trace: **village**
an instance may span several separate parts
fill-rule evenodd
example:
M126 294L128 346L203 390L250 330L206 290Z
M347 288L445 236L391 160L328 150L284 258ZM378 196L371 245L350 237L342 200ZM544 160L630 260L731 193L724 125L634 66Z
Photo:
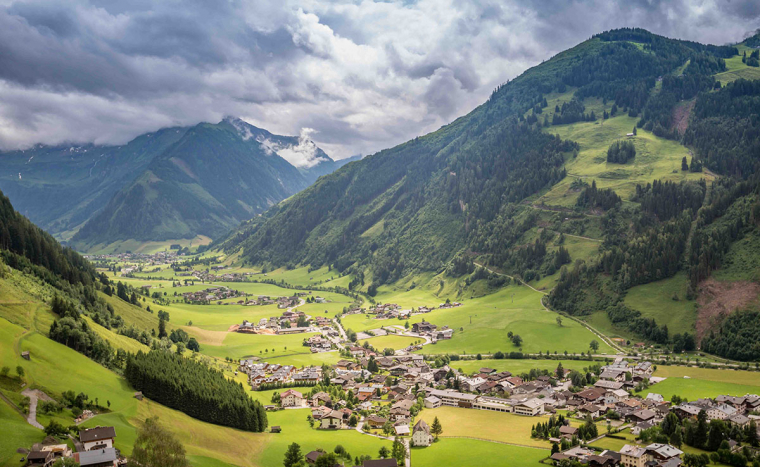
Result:
M356 430L363 433L403 441L408 447L429 447L445 428L436 418L432 426L422 418L425 410L449 407L464 411L493 411L520 417L550 417L547 424L535 424L530 437L545 440L551 451L546 460L558 466L582 465L612 467L671 467L700 465L700 458L681 450L684 441L678 436L663 436L663 431L674 430L673 426L707 424L726 427L723 441L729 452L737 453L744 449L757 447L760 395L722 396L689 401L674 397L672 401L650 392L644 398L633 394L643 386L656 385L664 379L653 376L656 366L650 362L641 360L629 362L621 356L604 365L578 359L587 369L563 369L561 362L554 371L533 371L520 375L484 367L469 375L455 369L455 360L439 366L419 354L383 355L364 347L349 347L351 357L330 366L297 368L247 359L239 362L238 371L246 374L253 390L276 389L266 410L309 409L308 421L316 430ZM632 436L617 450L596 448L591 445L605 437L615 437L626 429ZM314 451L305 457L311 465L325 452ZM381 463L364 465L397 466L396 459L390 458ZM597 429L606 424L607 434ZM282 427L272 427L272 432L279 432Z

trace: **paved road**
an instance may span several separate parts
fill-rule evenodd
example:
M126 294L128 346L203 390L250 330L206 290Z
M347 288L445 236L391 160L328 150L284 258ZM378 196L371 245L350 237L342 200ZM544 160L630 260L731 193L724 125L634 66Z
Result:
M45 428L37 421L36 416L36 412L38 401L38 394L36 390L25 389L21 394L25 396L29 397L30 401L29 409L29 413L27 416L27 422L31 425L35 427L41 429Z

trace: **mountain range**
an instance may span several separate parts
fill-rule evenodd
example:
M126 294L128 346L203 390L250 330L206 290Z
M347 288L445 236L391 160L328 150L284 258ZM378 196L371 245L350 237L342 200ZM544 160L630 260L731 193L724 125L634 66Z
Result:
M107 244L120 240L155 241L186 238L202 235L214 238L308 186L320 177L357 158L334 161L311 141L302 137L279 136L235 118L227 117L217 124L201 123L192 127L173 127L142 135L122 146L72 145L50 147L41 145L25 150L0 153L0 186L20 212L57 237L85 250L96 244ZM298 167L287 161L288 156Z

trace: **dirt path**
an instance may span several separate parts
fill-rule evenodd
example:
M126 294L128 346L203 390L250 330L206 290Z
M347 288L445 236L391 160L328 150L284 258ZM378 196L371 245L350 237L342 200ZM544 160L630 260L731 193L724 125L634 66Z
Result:
M513 280L518 282L536 292L544 295L548 295L548 293L536 289L521 279L517 277L495 271L476 262L473 263L476 265L482 267L491 273L503 276L508 277Z

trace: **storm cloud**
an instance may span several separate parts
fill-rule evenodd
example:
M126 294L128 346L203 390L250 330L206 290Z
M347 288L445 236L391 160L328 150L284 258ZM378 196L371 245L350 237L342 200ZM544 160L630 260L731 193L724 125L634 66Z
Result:
M755 0L707 1L512 0L328 1L324 0L222 1L131 0L99 1L36 0L0 2L0 149L22 148L35 144L84 143L121 144L142 133L173 125L188 125L234 115L276 133L294 135L309 132L318 145L337 158L384 149L442 126L483 102L498 84L603 30L626 26L642 27L666 36L719 44L739 41L760 26L760 3Z

